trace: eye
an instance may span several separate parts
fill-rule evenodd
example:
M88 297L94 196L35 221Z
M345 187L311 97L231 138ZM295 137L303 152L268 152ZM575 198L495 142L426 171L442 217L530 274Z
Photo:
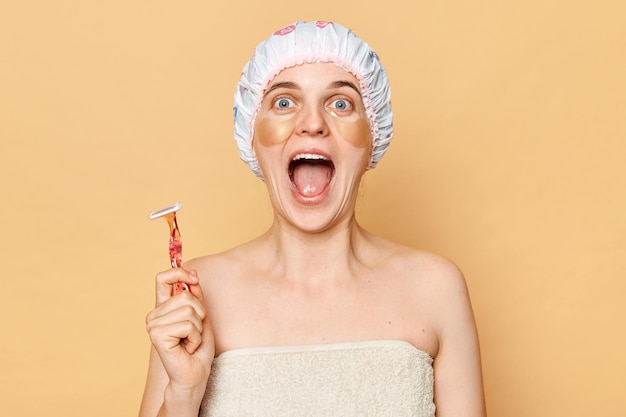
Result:
M294 106L294 102L290 99L282 97L283 98L279 98L274 101L274 107L278 109L286 109L290 108Z
M352 108L352 104L348 100L344 99L337 99L331 102L331 106L334 110L345 111L349 110Z

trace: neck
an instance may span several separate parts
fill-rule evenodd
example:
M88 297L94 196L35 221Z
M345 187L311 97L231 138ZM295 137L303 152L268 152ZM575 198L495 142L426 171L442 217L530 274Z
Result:
M355 218L351 217L344 222L340 223L325 231L313 233L303 231L277 219L265 236L266 242L272 251L270 257L273 269L279 277L295 283L308 283L313 284L338 280L349 279L354 276L355 269L362 265L360 253L366 240L366 233L358 224Z

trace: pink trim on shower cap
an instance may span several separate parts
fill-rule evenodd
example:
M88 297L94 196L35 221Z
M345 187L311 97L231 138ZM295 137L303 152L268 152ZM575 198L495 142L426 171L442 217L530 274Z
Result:
M373 50L350 30L336 23L321 21L315 22L296 22L277 31L257 47L251 59L245 66L236 90L234 111L235 135L241 157L258 177L262 178L262 174L252 148L255 121L262 101L265 90L274 77L284 69L305 63L330 62L353 74L359 80L361 93L369 122L372 145L369 168L374 168L387 149L393 134L392 117L389 85L385 71Z

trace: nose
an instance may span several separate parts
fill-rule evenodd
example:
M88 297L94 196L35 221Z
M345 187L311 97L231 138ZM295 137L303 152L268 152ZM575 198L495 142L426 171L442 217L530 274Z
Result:
M304 136L324 136L328 134L328 125L325 116L325 111L318 106L310 105L302 108L300 111L298 116L297 133Z

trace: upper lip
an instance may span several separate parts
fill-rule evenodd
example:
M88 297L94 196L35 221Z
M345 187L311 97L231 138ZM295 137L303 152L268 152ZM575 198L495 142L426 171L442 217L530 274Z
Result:
M295 160L307 159L326 160L332 162L332 158L327 153L317 149L301 149L292 153L290 157L288 162L290 163Z
M292 157L291 161L306 160L322 160L329 161L331 160L324 155L317 153L305 152L301 152L303 153L298 153Z

